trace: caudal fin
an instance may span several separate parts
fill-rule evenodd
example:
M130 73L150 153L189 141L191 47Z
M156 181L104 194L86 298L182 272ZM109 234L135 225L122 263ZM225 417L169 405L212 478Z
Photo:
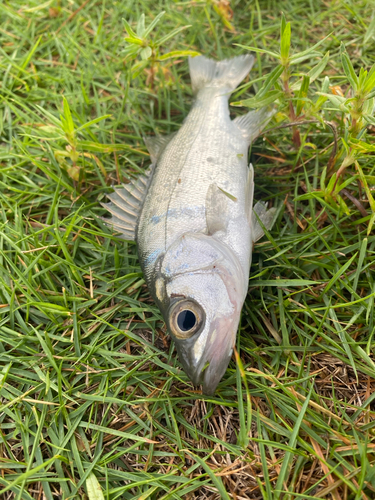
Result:
M189 66L193 92L196 93L201 89L205 87L211 87L222 88L228 91L233 91L248 74L254 62L254 57L251 55L245 55L223 60L217 62L203 56L189 57Z

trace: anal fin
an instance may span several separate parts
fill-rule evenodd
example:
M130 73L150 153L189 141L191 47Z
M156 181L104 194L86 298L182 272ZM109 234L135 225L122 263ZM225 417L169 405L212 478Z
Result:
M251 111L244 115L238 117L233 120L233 123L237 126L241 133L244 138L250 143L256 138L265 127L274 114L274 111L268 111L267 108L260 108L262 109Z

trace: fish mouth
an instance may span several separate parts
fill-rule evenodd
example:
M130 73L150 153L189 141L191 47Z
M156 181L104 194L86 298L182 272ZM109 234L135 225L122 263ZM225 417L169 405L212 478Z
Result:
M231 349L230 354L220 359L219 363L213 363L207 362L201 374L201 383L203 387L203 394L210 396L214 395L218 385L227 369L232 355L233 349Z
M207 360L205 363L201 363L197 366L184 366L185 371L195 386L202 385L203 393L208 396L214 395L218 385L222 378L229 364L232 355L233 349L224 356L220 356L220 359Z
M203 351L199 359L194 358L194 342L189 346L188 352L177 343L177 348L180 360L186 373L192 381L195 386L203 385L203 394L211 397L214 393L228 366L233 352L233 348L235 341L238 323L233 317L229 318L219 318L211 324ZM199 342L199 337L195 342Z

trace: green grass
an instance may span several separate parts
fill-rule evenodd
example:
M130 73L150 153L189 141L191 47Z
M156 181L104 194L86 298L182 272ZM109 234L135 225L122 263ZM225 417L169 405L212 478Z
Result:
M0 116L0 499L220 499L339 499L355 500L375 498L375 362L374 358L375 236L371 226L375 180L374 125L353 123L350 68L342 66L349 59L356 74L374 64L375 25L372 1L232 1L233 18L223 2L122 1L16 1L0 3ZM112 187L136 175L150 164L142 136L176 131L189 110L192 98L186 56L190 50L220 59L246 52L240 45L279 53L281 10L291 25L291 55L304 51L329 35L310 57L283 71L289 86L299 82L329 53L327 64L305 93L296 86L293 95L277 80L264 92L264 81L280 62L273 55L258 53L250 78L232 97L231 102L243 102L257 94L253 106L269 91L279 91L279 109L265 134L254 143L251 152L256 174L256 199L263 199L280 208L271 234L255 245L248 297L243 312L236 353L214 397L205 397L184 375L158 310L145 287L134 244L121 241L99 218L105 213L100 204ZM153 54L125 41L124 18L134 30L143 12L147 27L162 10L166 11L147 38L155 43ZM340 181L347 182L346 191L334 193L328 183L349 156ZM301 121L320 120L293 128L276 128L293 120L291 105ZM325 121L333 121L337 131L337 155L331 155L335 137ZM179 27L185 27L158 47L156 42ZM176 57L158 62L158 58L174 50ZM331 97L340 92L346 97L341 105ZM284 31L282 53L285 57L288 32ZM243 108L232 108L233 115L247 111ZM103 493L94 493L97 479Z

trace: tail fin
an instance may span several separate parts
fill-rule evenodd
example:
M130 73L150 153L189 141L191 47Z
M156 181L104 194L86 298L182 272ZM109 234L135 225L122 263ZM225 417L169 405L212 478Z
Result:
M254 62L254 57L251 55L245 55L223 60L217 62L203 56L198 56L193 58L189 57L189 66L193 92L196 93L201 89L205 87L213 87L226 89L228 91L233 91L248 74Z

